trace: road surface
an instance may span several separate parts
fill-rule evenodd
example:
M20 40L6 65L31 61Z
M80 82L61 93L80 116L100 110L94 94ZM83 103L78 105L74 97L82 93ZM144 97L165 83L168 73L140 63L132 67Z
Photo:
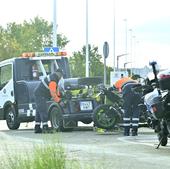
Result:
M35 145L45 143L60 143L64 147L69 159L70 158L77 159L84 165L88 165L92 168L101 169L138 169L166 169L170 168L170 143L165 147L160 147L159 149L155 149L158 143L157 137L152 129L144 128L139 128L139 135L134 137L130 136L124 137L121 130L112 132L98 133L94 131L91 126L81 127L71 132L66 132L51 134L34 134L33 129L33 123L29 123L27 127L26 124L22 124L19 130L14 131L10 130L6 127L5 121L1 121L0 124L1 128L0 133L0 155L7 155L7 151L13 153L27 151L32 151L32 149Z

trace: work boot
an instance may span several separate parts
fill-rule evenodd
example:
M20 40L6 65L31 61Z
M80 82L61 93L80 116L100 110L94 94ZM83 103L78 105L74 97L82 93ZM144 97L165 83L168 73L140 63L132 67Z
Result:
M42 133L42 129L41 129L40 125L35 125L34 129L34 133Z
M137 136L138 134L138 128L134 127L132 129L132 136Z
M43 125L42 133L54 133L54 130L48 127L48 125Z
M129 136L130 128L131 127L124 127L124 136Z

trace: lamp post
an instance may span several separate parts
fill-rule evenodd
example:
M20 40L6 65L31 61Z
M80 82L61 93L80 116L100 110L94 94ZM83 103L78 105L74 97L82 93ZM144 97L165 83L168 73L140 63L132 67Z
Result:
M134 64L137 68L138 66L138 64L136 64L140 62L137 62L138 57L140 56L138 56L138 52L139 42L140 44L139 40L135 39L134 44L134 57L133 66Z
M86 0L86 77L89 77L89 51L88 38L88 0Z
M128 55L127 53L125 54L117 55L117 70L119 70L119 59L120 57Z
M57 22L56 19L57 21L56 17L57 19L56 14L56 3L57 5L56 0L53 0L53 47L57 47Z
M132 60L133 53L132 52L133 40L132 31L133 33L132 29L129 29L130 33L130 50L131 62ZM131 77L132 75L132 61L131 63Z
M132 62L125 62L124 65L124 69L126 72L128 76L128 72L126 66L128 64Z
M124 69L126 69L126 65L132 62L125 62L124 65Z
M125 22L125 53L127 53L127 19L122 20ZM126 63L127 61L127 56L125 59Z
M116 54L115 49L116 43L115 45L116 41L115 43L116 39L115 41L116 38L115 35L116 37L115 28L115 23L116 15L115 17L116 13L115 11L116 9L116 0L113 0L113 69L115 72L115 60L116 56L115 52Z

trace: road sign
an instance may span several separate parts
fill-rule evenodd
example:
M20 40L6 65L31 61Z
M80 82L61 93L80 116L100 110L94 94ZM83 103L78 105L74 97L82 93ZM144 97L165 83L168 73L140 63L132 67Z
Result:
M44 52L59 52L59 48L57 47L45 47L44 50Z
M106 75L106 58L108 57L109 53L109 46L108 42L104 42L103 48L104 62L104 85L106 85L106 80L107 82Z
M104 42L103 49L103 54L105 58L107 58L109 54L109 46L108 42Z

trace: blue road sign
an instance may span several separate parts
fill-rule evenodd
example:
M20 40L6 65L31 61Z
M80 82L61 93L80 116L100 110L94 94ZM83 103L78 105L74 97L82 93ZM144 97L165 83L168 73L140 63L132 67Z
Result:
M44 52L59 52L59 48L57 47L44 47Z

